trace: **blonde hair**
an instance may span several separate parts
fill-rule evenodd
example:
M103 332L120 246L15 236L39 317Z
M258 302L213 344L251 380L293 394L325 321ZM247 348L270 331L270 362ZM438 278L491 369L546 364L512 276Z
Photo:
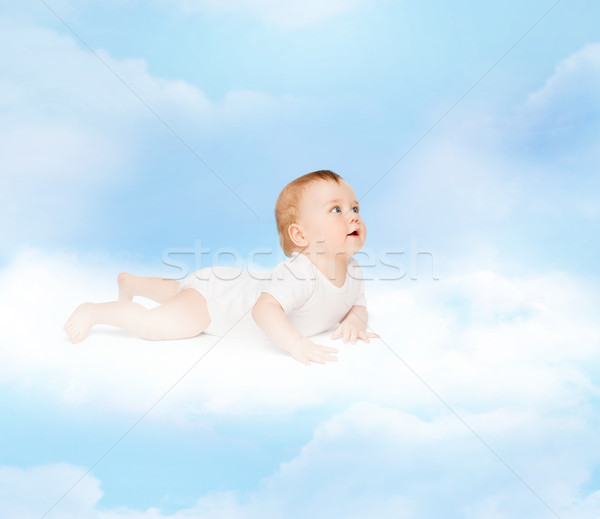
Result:
M284 187L277 200L275 207L275 215L280 242L280 244L286 256L290 257L292 252L300 249L292 242L288 230L290 225L297 222L300 215L300 207L303 195L308 185L318 181L334 181L339 184L343 180L341 176L329 170L318 170L304 175L294 180Z

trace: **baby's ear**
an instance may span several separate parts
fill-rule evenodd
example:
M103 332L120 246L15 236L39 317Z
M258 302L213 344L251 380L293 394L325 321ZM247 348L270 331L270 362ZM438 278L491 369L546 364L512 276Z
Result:
M302 227L298 224L294 223L288 227L288 233L292 242L299 247L305 247L309 244L307 239L304 234Z

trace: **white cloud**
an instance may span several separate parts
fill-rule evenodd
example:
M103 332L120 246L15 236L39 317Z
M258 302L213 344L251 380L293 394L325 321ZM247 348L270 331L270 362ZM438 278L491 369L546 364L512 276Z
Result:
M533 519L548 517L549 512L544 502L565 519L592 517L600 511L597 491L581 491L590 476L591 463L598 463L598 441L593 427L570 418L547 416L537 413L526 415L510 410L463 416L496 451L504 461L538 494L539 498L479 440L451 414L430 420L423 420L403 411L371 403L357 403L324 421L298 455L260 482L254 490L243 493L233 490L212 492L200 497L194 506L167 515L155 509L136 511L124 508L99 510L100 482L91 474L52 513L58 519L70 517L123 519L129 517L149 518L248 519L263 517L316 518L351 518L374 517L407 518L468 517L474 519L527 516ZM0 469L0 480L12 480L8 488L14 493L8 503L15 519L22 519L34 507L27 497L36 494L40 499L35 504L51 501L53 495L60 496L83 472L82 468L63 466L42 466L24 471L7 467Z
M300 508L297 516L332 517L363 517L374 509L374 516L389 517L490 517L475 511L497 498L499 511L510 517L521 514L531 517L545 517L548 511L497 458L461 423L452 415L430 420L422 420L399 410L361 402L351 406L322 425L297 457L289 463L283 464L279 473L264 483L264 492L274 496L284 496L282 501ZM587 448L573 447L572 435L596 443L592 427L580 427L578 423L532 414L528 416L509 410L473 415L463 415L464 419L501 453L503 458L529 483L555 507L562 511L570 506L574 491L589 476ZM312 500L301 504L298 495L310 495ZM294 496L288 496L289 489L294 489ZM544 465L548 472L540 470Z
M542 410L565 408L598 391L590 372L598 363L599 328L594 315L599 303L584 281L557 272L528 279L509 279L492 272L475 273L406 288L367 286L371 326L393 350L454 407L470 411L484 411L491 405ZM101 409L145 410L219 338L203 334L195 339L165 343L144 341L127 333L99 327L81 344L72 346L60 328L79 302L115 299L117 264L87 266L74 256L31 251L20 256L0 274L0 309L7 324L2 328L0 382L55 398L66 406L94 406ZM429 415L444 407L382 342L374 339L370 344L343 345L324 334L316 340L341 347L338 363L307 368L280 352L269 342L223 339L174 389L160 405L160 411L192 418L206 412L241 414L289 413L329 401L342 405L364 399Z
M340 410L322 422L298 454L246 493L234 489L203 494L194 506L169 514L156 510L105 509L99 505L101 483L92 473L76 487L77 492L54 511L55 518L125 519L290 517L349 518L369 516L402 518L457 517L481 518L526 516L535 519L549 516L546 508L382 342L345 346L322 337L319 342L340 345L339 363L306 368L265 343L227 339L218 344L145 420L167 420L172 424L204 426L208 413L264 416L293 412L325 404ZM600 512L596 489L589 483L600 452L592 413L599 390L595 378L599 358L600 328L597 322L598 296L585 280L561 272L542 273L526 278L509 278L488 270L409 287L367 288L372 327L384 341L564 519L592 518ZM0 383L18 398L47 398L65 410L143 414L217 339L206 335L191 340L151 343L122 332L98 328L80 345L70 345L60 327L74 306L82 300L110 300L115 294L114 278L120 269L109 262L30 250L0 272L0 311L4 320L0 341ZM3 509L17 519L35 517L79 478L85 468L60 465L25 469L3 467L0 478L13 481ZM151 268L139 266L147 276Z
M146 60L137 58L115 59L102 49L96 49L97 58L71 37L60 35L52 30L4 19L0 23L0 65L3 69L3 79L0 85L0 110L3 115L1 130L9 165L14 163L15 167L4 172L26 174L31 178L46 177L77 179L82 175L82 165L87 176L107 176L106 163L124 160L125 148L133 146L139 154L140 143L150 120L162 131L167 131L146 106L135 97L135 93L177 130L184 124L187 130L192 123L196 131L209 128L213 132L229 125L258 120L288 110L301 109L302 103L290 96L277 98L262 92L235 90L226 93L222 100L211 101L200 88L182 80L155 77L148 72ZM96 166L96 160L107 155L102 164ZM64 163L57 159L66 153L67 159ZM127 146L120 144L125 138Z
M86 220L96 208L98 190L136 175L150 147L156 148L156 133L167 138L167 143L174 139L170 132L140 100L113 74L112 70L185 141L193 147L198 139L222 139L227 132L237 132L240 126L257 128L285 115L305 110L308 102L289 96L274 97L266 93L240 89L227 92L222 99L210 100L200 88L182 80L160 78L150 74L145 59L116 59L102 49L95 49L103 63L71 36L14 19L0 18L0 67L3 72L0 82L0 154L2 158L2 183L0 225L3 229L3 248L14 242L35 242L64 236L78 229L76 222Z
M190 13L202 11L219 15L245 15L286 28L300 28L310 26L338 16L353 12L372 4L377 3L372 0L306 0L302 2L290 0L157 0L161 4L174 4L185 12Z

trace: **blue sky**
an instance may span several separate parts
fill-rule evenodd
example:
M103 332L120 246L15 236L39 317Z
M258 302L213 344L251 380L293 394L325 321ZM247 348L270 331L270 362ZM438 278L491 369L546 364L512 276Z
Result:
M540 1L527 5L474 6L472 1L427 7L413 2L364 2L335 15L295 25L291 16L273 21L251 2L221 14L199 2L195 10L178 2L59 3L54 7L89 46L107 58L109 64L251 208L252 212L77 40L43 4L34 2L29 10L7 5L5 57L12 96L5 96L8 133L21 126L13 148L27 144L34 157L20 167L45 189L29 190L16 179L10 183L20 208L7 209L5 218L24 222L3 242L3 258L24 243L125 255L134 253L151 262L164 248L190 245L198 238L212 248L230 245L246 252L258 245L277 247L272 211L277 192L294 176L322 167L337 170L351 181L365 208L366 222L372 222L369 243L375 249L406 243L405 234L421 235L430 248L446 249L441 238L458 223L447 219L449 208L443 200L419 200L419 208L410 207L415 197L403 192L398 205L411 211L383 222L375 209L388 193L397 199L400 188L427 176L424 163L452 139L481 156L485 165L499 164L500 183L518 178L521 200L498 221L500 234L517 235L525 254L540 250L539 258L572 261L571 248L556 243L565 230L548 225L543 208L531 207L528 200L562 198L566 174L572 179L567 189L574 197L593 188L595 157L581 157L577 144L597 131L597 111L586 109L597 100L593 82L579 85L575 77L562 79L568 85L551 106L541 106L526 117L528 96L542 89L559 64L596 40L590 3L560 4L402 161L370 192L372 185L512 46L550 6ZM545 116L561 122L553 134L545 135L534 126L536 116L541 127L546 129ZM36 178L38 161L63 173ZM499 197L482 178L480 197ZM431 221L419 226L425 212L431 220L443 220L434 236ZM551 138L560 140L567 163L556 161L557 145ZM450 172L438 171L429 190L434 190L439 178L452 179ZM561 208L558 218L578 216L572 207ZM575 129L563 126L582 108L587 117L570 121ZM526 233L529 222L549 236ZM54 141L43 145L46 130L54 133ZM476 204L475 193L466 200L468 211ZM580 218L569 228L589 224ZM568 95L569 88L586 90ZM75 134L81 142L67 142ZM309 11L324 10L311 4ZM38 222L31 226L26 215Z
M114 448L48 517L365 517L475 517L551 517L550 512L387 347L388 343L562 517L596 517L600 510L600 460L597 455L598 269L600 90L600 6L587 0L561 1L525 35L554 2L426 2L379 0L283 2L251 0L46 1L16 3L0 0L0 226L0 308L7 321L1 333L0 407L4 420L0 440L11 448L0 453L0 510L14 518L40 517L213 342L206 336L184 344L148 345L122 333L98 332L77 349L67 344L60 327L74 304L113 297L115 275L123 269L154 276L174 274L161 260L166 251L205 249L235 249L243 260L259 247L275 252L254 261L267 269L281 260L272 207L281 188L296 176L318 169L334 169L354 186L368 230L365 259L384 272L380 258L391 251L406 274L402 280L375 280L366 286L372 324L385 340L369 349L347 348L337 366L307 371L258 344L255 357L234 342L211 354ZM428 255L421 257L416 281L415 253L432 252L439 280L431 280ZM523 39L442 119L438 120L524 35Z

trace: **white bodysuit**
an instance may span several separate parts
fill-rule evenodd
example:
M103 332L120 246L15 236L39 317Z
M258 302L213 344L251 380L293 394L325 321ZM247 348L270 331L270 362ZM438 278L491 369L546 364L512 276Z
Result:
M211 335L248 339L269 339L252 319L251 310L262 292L268 292L279 302L291 323L305 338L324 332L337 325L353 305L366 306L362 273L357 261L353 257L349 258L346 279L343 287L337 287L312 263L308 257L298 252L293 252L291 257L282 262L269 272L253 273L232 267L211 267L198 270L185 278L178 289L195 288L206 298L211 323L204 332Z

